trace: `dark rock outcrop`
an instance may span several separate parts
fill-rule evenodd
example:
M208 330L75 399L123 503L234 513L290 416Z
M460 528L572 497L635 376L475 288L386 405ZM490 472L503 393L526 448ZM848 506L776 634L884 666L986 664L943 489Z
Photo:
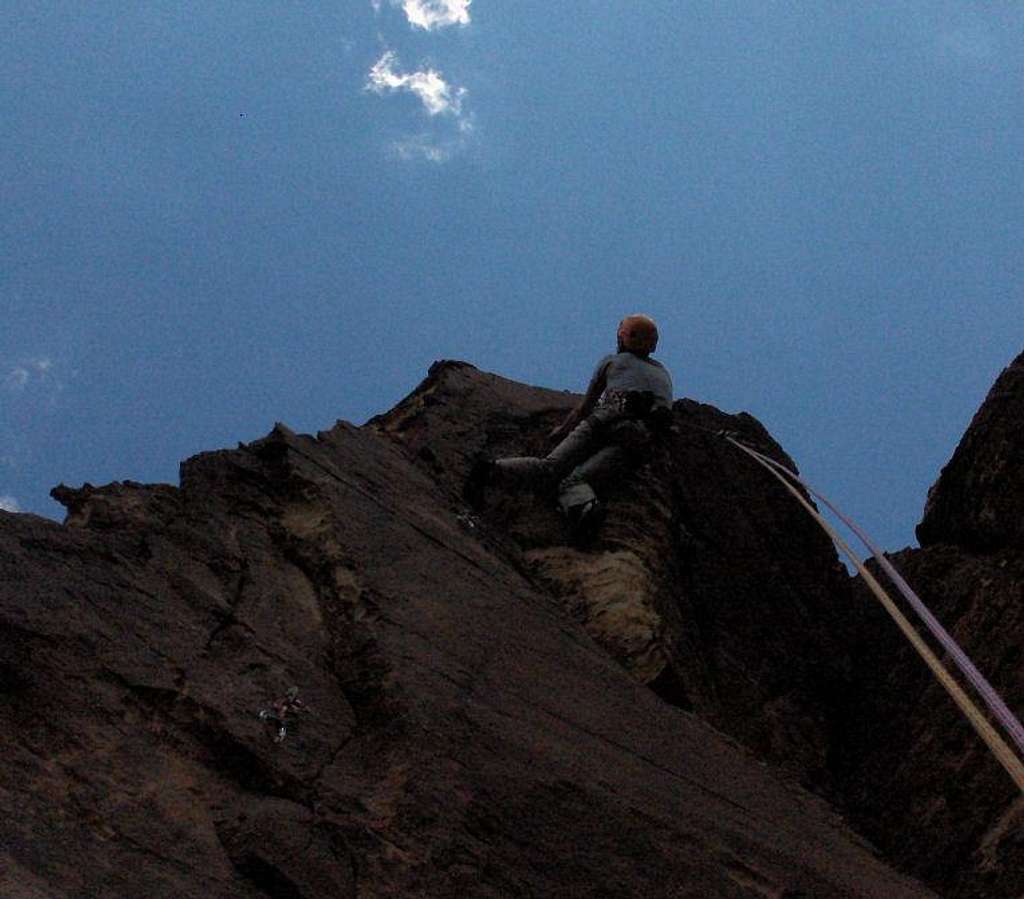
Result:
M857 663L849 712L849 736L839 757L837 778L853 820L898 866L937 886L944 895L967 897L1024 896L1024 799L915 653L861 587L858 604L865 612L857 629ZM1002 373L931 492L918 534L924 548L903 550L890 559L1019 717L1024 710L1024 432L1024 354Z
M928 786L858 777L887 759L848 747L870 711L851 698L865 665L847 644L866 627L831 547L777 484L710 431L729 427L789 463L758 422L687 401L676 403L674 431L644 470L609 489L609 516L598 542L585 551L566 548L558 517L543 498L493 493L481 515L461 503L461 481L475 452L535 452L575 397L518 385L459 363L443 363L404 403L360 429L343 423L313 438L277 426L266 439L184 462L180 487L121 484L54 491L69 513L65 524L0 512L0 895L10 897L633 896L925 896L928 890L894 871L835 813L850 796L857 821L905 868L966 891L973 876L956 823L941 817L948 872L900 855L895 833L923 848L937 835L911 819ZM1005 796L1000 769L976 753L965 760L994 811ZM1021 831L1011 815L985 845L1004 866Z
M1023 352L1000 375L964 435L953 456L930 491L923 519L916 529L921 547L939 544L955 545L971 551L984 552L1010 547L1024 550L1024 356Z
M867 609L858 647L858 661L849 711L849 737L841 757L848 770L838 775L849 811L859 828L902 868L935 885L943 895L966 897L1016 897L1024 894L1024 798L931 674L884 614L875 611L866 590L860 600ZM953 546L937 546L922 550L905 550L890 559L1014 710L1024 709L1024 669L1021 654L1024 625L1024 559L1018 550L974 557Z

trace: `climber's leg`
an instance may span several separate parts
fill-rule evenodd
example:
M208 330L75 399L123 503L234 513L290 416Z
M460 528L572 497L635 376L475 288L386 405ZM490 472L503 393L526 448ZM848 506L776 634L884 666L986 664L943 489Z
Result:
M601 449L572 470L570 474L561 481L558 492L558 504L562 513L569 520L578 515L584 506L597 500L594 487L600 485L622 471L629 456L620 446L609 446Z

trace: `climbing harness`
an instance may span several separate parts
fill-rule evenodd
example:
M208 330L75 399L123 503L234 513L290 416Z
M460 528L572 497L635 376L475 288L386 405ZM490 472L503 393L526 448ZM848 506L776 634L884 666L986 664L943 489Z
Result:
M739 441L736 433L724 431L717 434L761 465L786 488L852 562L866 584L974 728L1020 789L1024 793L1024 764L992 726L982 712L955 680L896 605L893 600L856 554L830 524L794 485L799 484L828 507L861 539L921 618L929 630L953 658L964 675L981 695L993 716L997 718L1024 756L1024 728L996 692L869 537L826 498L795 473L776 461Z

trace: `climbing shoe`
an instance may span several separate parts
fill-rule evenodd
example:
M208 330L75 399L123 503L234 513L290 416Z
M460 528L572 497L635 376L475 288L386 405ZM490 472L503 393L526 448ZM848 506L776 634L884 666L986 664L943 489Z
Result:
M577 546L584 546L592 542L604 519L605 512L604 507L598 499L593 499L577 506L570 507L567 511L565 516L569 531L570 541Z

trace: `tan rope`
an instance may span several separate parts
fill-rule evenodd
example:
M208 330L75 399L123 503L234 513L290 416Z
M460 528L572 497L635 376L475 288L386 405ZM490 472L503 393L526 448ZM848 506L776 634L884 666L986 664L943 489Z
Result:
M871 591L883 606L986 744L1024 794L1024 764L991 725L976 705L957 683L899 609L891 598L854 552L830 524L781 473L760 458L759 454L727 435L728 441L753 459L779 481L797 500L850 559Z

